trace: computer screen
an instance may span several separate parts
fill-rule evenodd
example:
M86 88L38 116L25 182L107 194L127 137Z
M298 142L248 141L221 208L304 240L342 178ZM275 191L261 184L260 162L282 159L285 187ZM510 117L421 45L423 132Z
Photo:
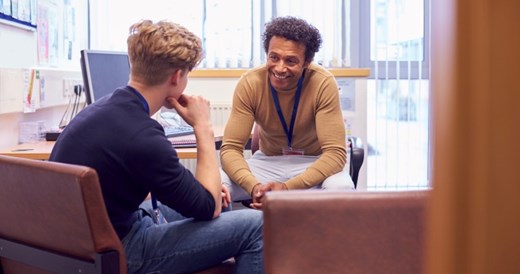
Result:
M91 104L102 97L113 92L116 88L127 85L129 80L130 68L127 52L125 52L90 50L81 50L81 67L86 97L86 103Z

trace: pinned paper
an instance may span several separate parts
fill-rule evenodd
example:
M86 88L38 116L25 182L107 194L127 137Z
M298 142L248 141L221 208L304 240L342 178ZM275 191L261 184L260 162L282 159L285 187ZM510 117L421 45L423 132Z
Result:
M40 106L40 88L39 75L39 71L34 69L28 69L23 71L24 93L24 113L35 112Z

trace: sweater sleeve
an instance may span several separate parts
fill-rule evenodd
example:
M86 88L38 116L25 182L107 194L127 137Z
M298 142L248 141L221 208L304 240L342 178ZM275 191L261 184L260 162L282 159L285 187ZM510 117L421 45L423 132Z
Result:
M223 169L233 182L238 184L250 194L252 189L257 182L257 180L252 173L243 155L243 150L246 143L249 140L254 122L254 107L252 103L253 98L250 97L252 93L250 93L251 87L243 77L236 86L233 99L233 107L229 118L225 128L222 145L220 150L221 164Z
M148 128L137 134L132 140L133 146L127 152L129 160L126 162L129 169L133 170L134 179L141 183L143 187L156 194L159 201L186 217L192 217L199 220L211 220L215 207L215 203L213 198L209 191L204 188L197 180L192 173L181 164L176 152L159 128Z

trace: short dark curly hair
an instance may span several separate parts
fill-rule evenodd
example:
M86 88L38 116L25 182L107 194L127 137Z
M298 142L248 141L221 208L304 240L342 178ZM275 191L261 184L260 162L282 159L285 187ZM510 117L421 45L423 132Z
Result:
M265 26L265 30L263 36L263 40L265 52L268 53L270 40L274 36L279 36L305 45L305 61L308 62L312 61L316 52L318 52L322 42L322 39L318 29L304 20L296 17L288 16L286 17L278 17L269 22Z

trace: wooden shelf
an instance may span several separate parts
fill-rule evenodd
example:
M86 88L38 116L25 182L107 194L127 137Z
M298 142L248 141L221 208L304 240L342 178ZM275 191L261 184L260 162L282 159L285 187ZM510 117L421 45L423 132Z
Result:
M189 76L193 78L238 78L249 69L196 69L191 72ZM367 68L332 68L328 70L336 77L368 77L371 71Z

